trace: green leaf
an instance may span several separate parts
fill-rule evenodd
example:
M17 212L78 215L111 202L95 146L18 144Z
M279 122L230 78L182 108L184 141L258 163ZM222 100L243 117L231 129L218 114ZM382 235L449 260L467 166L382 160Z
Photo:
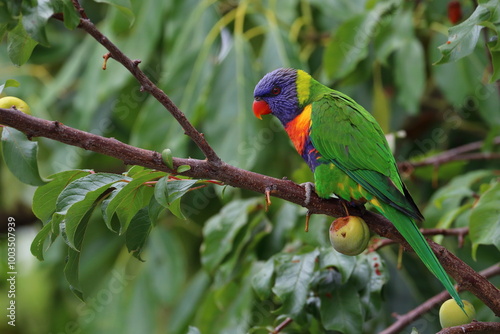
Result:
M80 224L84 222L85 217L95 208L95 203L115 182L123 182L124 176L115 174L103 173L98 173L85 176L76 180L71 183L62 191L57 200L56 207L57 211L52 218L57 221L63 220L65 229L66 241L70 247L79 250L75 238Z
M488 20L494 14L494 10L490 4L497 3L498 7L498 0L493 0L485 4L479 4L471 16L463 22L449 29L448 34L448 41L444 44L438 47L442 55L440 59L434 65L442 64L460 59L471 54L474 50L480 35L481 30L484 29L483 22Z
M492 51L490 48L491 60L492 58L493 72L492 76L490 79L490 83L493 83L499 80L500 80L500 51ZM1 93L1 89L0 91Z
M140 255L142 251L146 241L152 228L152 224L150 219L148 207L143 207L145 208L140 209L131 220L128 228L125 235L125 243L129 252L140 261L143 261Z
M46 224L51 218L56 209L57 198L67 185L80 178L90 174L90 172L86 170L69 170L49 176L50 181L46 184L37 188L34 194L32 209L35 216Z
M342 277L341 282L343 283L347 282L351 275L356 265L356 257L344 255L336 251L331 247L320 248L319 265L321 270L330 267L335 267L337 271L341 273Z
M175 179L169 180L167 176L158 181L155 187L154 191L154 195L157 201L163 206L167 208L176 216L182 219L186 219L185 218L180 208L180 200L198 180L191 179L173 180Z
M459 205L464 196L471 196L473 192L472 188L473 184L484 178L491 176L491 171L485 170L476 170L455 178L449 183L440 189L433 195L431 203L439 208L445 208L449 210ZM453 200L453 204L447 201Z
M472 198L475 191L473 189L478 182L482 182L493 177L492 172L488 170L476 170L454 178L446 185L437 190L429 201L429 203L423 212L426 219L424 222L424 227L435 227L436 225L446 213L455 209L456 208L461 206L465 199Z
M191 169L191 166L187 165L182 165L177 168L177 173L182 173Z
M108 213L108 208L110 203L120 192L128 183L126 182L120 182L113 184L113 189L109 195L102 201L101 207L101 211L106 227L111 231L117 233L120 229L120 224L119 219L115 220L114 217L114 211Z
M85 232L93 210L88 210L82 218L81 223L77 226L74 237L75 247L68 247L68 255L66 264L64 270L65 276L70 286L71 291L81 300L83 301L84 299L82 290L80 286L79 278L80 252L75 249L81 249ZM96 203L93 203L94 208L95 207Z
M22 23L28 35L40 44L46 46L50 46L46 36L45 27L49 18L54 14L54 10L51 5L51 0L38 0L35 6L26 6L23 11Z
M0 85L0 94L2 93L5 88L10 87L19 87L20 85L21 84L17 81L13 79L7 79L4 84Z
M82 301L84 301L83 293L81 290L79 279L79 270L80 252L68 247L68 252L67 261L64 270L65 276L67 281L70 285L70 290L74 293L76 297Z
M2 133L1 141L4 161L9 169L18 179L24 183L36 186L44 185L46 182L41 178L39 173L37 159L38 143L28 140L25 134L15 129L7 127L4 127Z
M148 212L152 225L156 225L156 222L161 212L165 210L165 208L160 204L158 202L154 196L152 196L148 207Z
M162 159L164 163L168 168L172 170L174 169L173 164L173 159L171 150L167 148L162 151Z
M107 204L105 210L105 215L106 223L111 230L111 220L114 214L116 213L120 221L120 234L125 232L131 220L141 208L145 207L149 202L154 191L152 187L145 186L144 183L161 178L166 174L163 172L153 172L147 169L134 175L133 179L124 186L116 189L117 190Z
M73 5L71 0L63 0L63 12L64 24L68 29L72 30L76 28L80 22L80 17L75 8Z
M8 54L10 59L15 65L20 66L24 64L29 59L31 55L33 50L38 43L30 37L24 29L23 24L20 19L18 25L12 30L8 32L7 37L8 42L7 49Z
M472 203L466 203L458 207L447 210L435 226L437 228L447 229L451 227L454 221L462 214L467 211L472 207ZM433 237L433 241L437 243L441 243L443 239L443 235L437 235Z
M252 281L252 285L254 290L259 298L263 300L268 298L271 296L273 283L274 283L274 260L275 259L271 258L261 266L260 270L253 276Z
M43 227L37 234L33 240L30 249L31 253L40 261L44 261L43 252L44 251L43 247L46 239L49 235L51 231L51 225L48 221Z
M425 58L423 47L417 38L413 38L406 41L396 53L395 58L395 78L398 90L397 101L411 114L416 114L419 109L420 99L424 93L425 85Z
M384 14L390 11L394 7L392 1L378 2L374 9L352 18L346 21L333 33L324 53L324 64L326 72L331 78L336 79L341 78L353 71L356 65L368 55L368 46L377 29Z
M324 328L328 330L335 330L344 333L362 333L363 317L360 298L358 293L353 285L349 284L345 284L340 287L328 293L323 293L319 296L321 301L320 306L320 310L321 318Z
M414 12L409 6L402 6L396 10L389 21L381 25L379 30L374 39L374 48L376 58L384 65L388 65L388 59L391 54L399 49L410 39L414 38L413 16Z
M180 198L174 201L167 207L170 212L179 219L186 220L187 218L184 214L181 208L181 200Z
M269 234L272 226L265 216L264 210L260 210L250 216L253 218L249 220L237 235L233 244L233 248L229 254L224 258L223 263L219 266L216 277L218 284L227 283L233 281L234 274L247 266L248 262L247 260L251 257L256 246L263 237Z
M141 173L146 170L151 170L141 166L136 165L134 166L133 166L127 171L123 174L125 175L132 178L135 178L136 174L137 174Z
M301 255L287 256L283 256L276 265L276 275L275 284L272 291L280 298L282 305L279 310L281 314L286 314L293 318L299 315L305 305L309 291L309 285L313 277L316 260L319 254L319 250L315 250Z
M491 245L495 245L500 251L500 208L498 204L500 203L500 183L496 182L493 186L486 191L480 198L470 216L470 220L469 224L470 228L470 237L473 244L472 247L472 255L475 261L477 249L480 244Z
M202 265L211 273L233 249L233 243L237 234L248 221L248 211L257 205L261 200L253 198L246 200L234 200L227 205L216 215L210 218L205 224L203 231L204 241L201 247Z

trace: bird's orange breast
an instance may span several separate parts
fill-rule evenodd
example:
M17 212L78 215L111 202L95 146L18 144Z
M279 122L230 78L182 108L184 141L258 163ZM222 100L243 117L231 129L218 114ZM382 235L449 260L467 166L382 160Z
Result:
M311 105L307 105L300 114L291 121L286 124L285 129L299 154L302 155L304 151L305 145L309 135L311 124L311 117L312 107Z

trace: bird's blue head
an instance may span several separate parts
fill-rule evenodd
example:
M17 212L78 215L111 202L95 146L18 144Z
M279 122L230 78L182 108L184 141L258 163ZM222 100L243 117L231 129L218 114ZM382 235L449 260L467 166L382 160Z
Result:
M280 68L265 75L259 82L255 88L254 95L253 111L256 117L260 119L262 115L271 113L279 119L283 125L294 119L300 112L299 104L297 96L297 70L289 68Z

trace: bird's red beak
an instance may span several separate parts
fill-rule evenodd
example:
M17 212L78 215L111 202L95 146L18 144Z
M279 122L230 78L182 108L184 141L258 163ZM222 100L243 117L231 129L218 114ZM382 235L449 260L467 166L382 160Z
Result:
M255 99L253 103L253 111L255 115L258 119L262 119L262 115L270 114L271 112L271 110L268 104L264 100L260 99Z

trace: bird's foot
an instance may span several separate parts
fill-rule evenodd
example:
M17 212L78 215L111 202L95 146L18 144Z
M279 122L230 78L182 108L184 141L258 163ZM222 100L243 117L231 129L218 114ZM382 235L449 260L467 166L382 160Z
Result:
M305 195L304 206L306 207L309 205L311 198L312 191L316 188L315 187L314 183L310 182L306 182L299 185L305 188Z

